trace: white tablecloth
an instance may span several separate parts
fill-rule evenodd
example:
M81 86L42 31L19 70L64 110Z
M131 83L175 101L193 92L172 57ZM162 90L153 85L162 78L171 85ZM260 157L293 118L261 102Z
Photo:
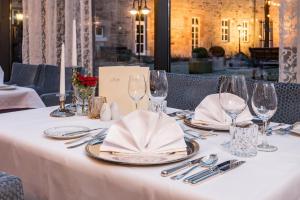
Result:
M43 131L48 128L63 125L82 125L90 127L108 127L110 123L103 123L98 120L89 120L83 117L76 117L61 119L48 117L53 108L44 108L0 115L0 171L5 171L21 177L24 185L26 199L72 200L81 199L87 200L100 199L124 199L132 200L147 199L190 200L212 199L239 200L243 199L256 200L261 199L280 200L292 200L300 199L300 138L289 135L282 136L276 135L269 137L270 142L279 148L278 152L270 153L259 152L256 157L242 160L248 161L244 165L223 175L197 185L189 185L179 181L174 181L169 178L160 177L160 171L174 165L151 167L139 167L121 166L94 160L86 156L83 146L75 149L67 149L63 141L48 139L43 136ZM225 133L221 135L200 141L200 151L198 156L214 153L218 154L220 162L228 159L237 158L222 150L220 145L226 138Z
M17 89L13 90L0 90L0 110L8 109L27 108L41 108L45 107L44 103L43 102L37 93L33 89L29 88L21 87L17 87Z

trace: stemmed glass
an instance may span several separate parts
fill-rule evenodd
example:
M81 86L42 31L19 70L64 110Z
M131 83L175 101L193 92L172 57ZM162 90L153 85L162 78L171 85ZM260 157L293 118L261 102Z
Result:
M231 125L235 126L236 124L236 120L238 115L244 111L247 105L248 99L248 92L246 83L245 78L243 75L233 75L231 76L223 76L221 80L220 88L219 93L219 98L220 104L222 108L231 119ZM234 95L240 98L234 98L233 94Z
M145 96L146 92L146 81L144 75L140 74L133 74L135 75L130 75L128 85L128 93L131 98L135 103L135 107L137 111L138 108L138 102Z
M151 70L150 73L150 98L152 102L153 104L154 102L156 112L158 111L160 114L162 111L162 106L163 102L167 96L168 92L168 83L166 73L164 70Z
M263 122L263 127L262 132L263 138L262 143L257 146L259 151L273 152L279 149L275 146L271 145L268 144L266 136L266 129L268 120L274 115L277 109L277 96L275 88L273 83L263 82L256 82L254 86L254 90L252 98L252 107L254 111L257 115Z
M227 115L229 115L231 119L231 126L236 126L236 120L239 114L243 112L247 106L248 98L248 93L245 78L243 75L234 75L230 76L223 76L220 83L219 98L220 105ZM224 147L229 147L230 143L230 141L223 143ZM231 133L231 137L234 137L234 133Z

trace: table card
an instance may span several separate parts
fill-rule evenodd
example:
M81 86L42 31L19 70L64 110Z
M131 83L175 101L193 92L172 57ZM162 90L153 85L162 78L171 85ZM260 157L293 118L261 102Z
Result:
M135 106L134 101L130 97L128 93L128 83L130 75L135 74L143 74L146 80L147 88L149 87L149 68L144 67L130 66L126 67L120 66L122 67L99 67L99 95L107 98L108 103L116 102L119 107L121 115L125 115L135 110ZM139 103L139 109L143 109L148 110L149 99L148 90L147 93L144 97Z

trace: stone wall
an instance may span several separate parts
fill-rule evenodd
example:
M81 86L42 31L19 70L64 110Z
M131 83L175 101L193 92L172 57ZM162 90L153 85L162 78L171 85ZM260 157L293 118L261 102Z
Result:
M239 36L237 26L244 20L249 21L249 42L241 42L241 51L248 54L249 47L259 47L259 21L264 19L264 0L217 0L213 1L209 0L171 0L171 48L172 56L183 57L187 57L191 56L192 45L191 32L192 17L199 17L200 21L200 46L208 48L214 45L218 45L224 47L227 55L232 55L238 52L238 40ZM112 47L125 46L134 51L134 19L128 12L132 6L132 1L124 0L96 0L96 14L105 28L105 38L101 41L96 42L101 46L110 46ZM151 9L151 12L147 18L147 55L152 56L154 51L154 9L153 0L148 0L148 5ZM278 7L271 7L271 19L273 22L273 28L274 46L278 46L279 34ZM221 19L228 19L230 22L230 38L229 42L221 42ZM256 2L256 9L254 13L254 2Z

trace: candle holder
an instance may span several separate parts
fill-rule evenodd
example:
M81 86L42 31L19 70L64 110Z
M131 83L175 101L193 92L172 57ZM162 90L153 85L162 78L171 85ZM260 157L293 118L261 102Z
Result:
M60 118L66 117L70 117L75 115L76 114L69 109L65 107L65 103L66 95L60 95L62 94L58 95L59 97L59 108L51 112L50 115L52 117L62 117Z

